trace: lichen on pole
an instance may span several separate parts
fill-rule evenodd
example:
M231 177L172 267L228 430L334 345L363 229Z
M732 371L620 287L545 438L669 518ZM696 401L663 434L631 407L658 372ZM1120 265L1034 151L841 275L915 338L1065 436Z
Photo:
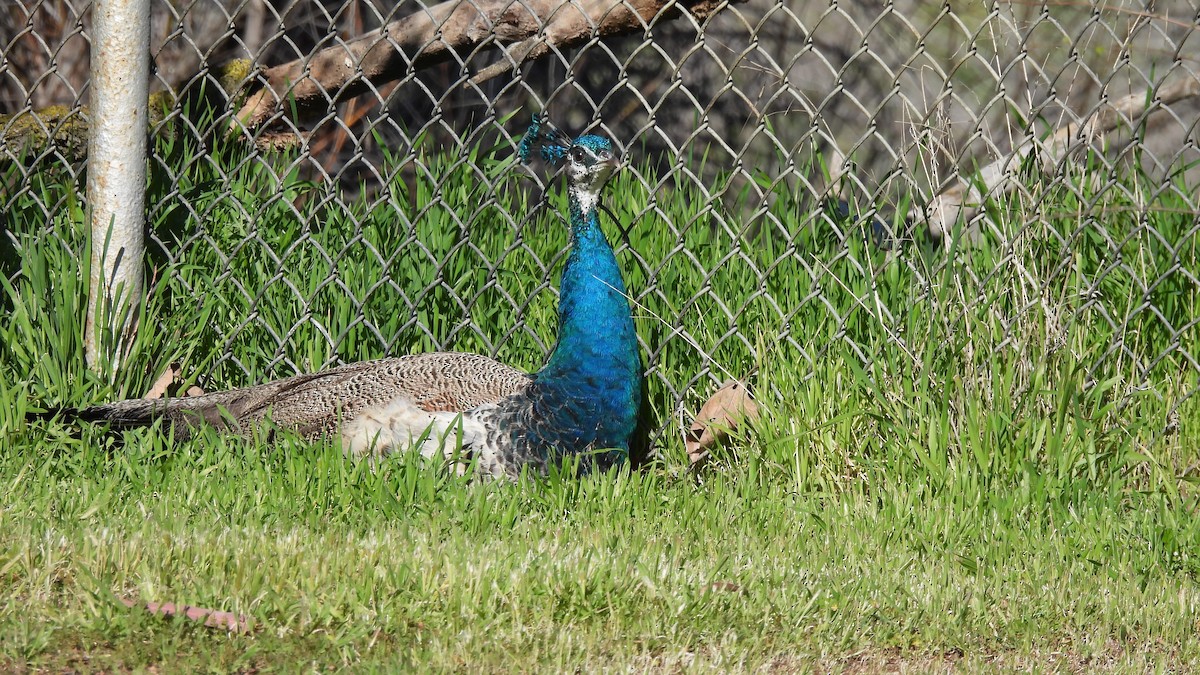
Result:
M87 364L95 370L118 364L133 333L143 286L147 128L147 99L149 75L149 0L96 0L93 9L91 93L92 99L87 164L87 197L91 228L91 258L90 297L85 339Z

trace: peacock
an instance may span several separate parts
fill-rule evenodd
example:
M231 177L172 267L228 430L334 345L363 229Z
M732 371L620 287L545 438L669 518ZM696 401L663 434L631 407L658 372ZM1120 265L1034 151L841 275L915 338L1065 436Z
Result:
M535 155L565 171L569 196L569 252L560 280L557 343L540 370L529 374L481 355L453 352L428 353L353 363L249 387L186 398L136 399L46 413L123 428L146 426L161 418L176 431L176 438L185 437L202 424L245 435L269 418L276 428L288 428L309 439L337 438L348 455L375 458L412 448L429 457L445 456L459 462L472 461L481 475L516 477L524 469L542 472L568 457L577 457L579 470L603 469L643 453L646 435L638 420L646 400L639 348L630 306L614 252L601 229L598 214L601 189L619 166L618 155L608 138L588 134L572 140L539 113L518 145L518 158L528 164Z

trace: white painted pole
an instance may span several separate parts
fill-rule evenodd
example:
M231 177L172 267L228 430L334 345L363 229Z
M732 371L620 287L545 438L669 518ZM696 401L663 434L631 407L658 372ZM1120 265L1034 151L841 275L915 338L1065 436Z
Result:
M134 329L143 286L148 85L149 75L149 0L96 0L93 6L93 28L91 38L91 89L90 132L87 166L87 202L90 209L91 237L91 275L89 307L85 338L86 357L90 368L97 369L118 365Z

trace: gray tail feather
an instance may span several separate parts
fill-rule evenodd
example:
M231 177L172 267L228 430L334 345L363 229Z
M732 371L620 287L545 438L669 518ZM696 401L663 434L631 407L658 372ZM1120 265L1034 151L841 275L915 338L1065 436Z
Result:
M42 412L32 412L25 414L28 420L49 420L56 419L72 422L107 424L110 428L119 429L145 427L160 419L177 428L177 431L186 433L186 427L207 421L220 426L222 421L217 407L212 402L198 400L203 396L196 399L133 399L86 407L68 407L52 408Z
M55 407L39 412L26 412L26 420L52 420L57 419L70 422L108 423L115 427L129 428L149 425L167 409L160 401L135 399L116 403L85 407Z
M187 427L207 425L223 428L238 427L240 417L283 392L303 384L323 374L297 376L254 387L215 392L199 396L152 399L130 399L92 406L52 408L44 412L28 413L26 419L62 419L68 421L108 424L111 428L131 428L149 426L160 418L175 427L178 433L187 433Z

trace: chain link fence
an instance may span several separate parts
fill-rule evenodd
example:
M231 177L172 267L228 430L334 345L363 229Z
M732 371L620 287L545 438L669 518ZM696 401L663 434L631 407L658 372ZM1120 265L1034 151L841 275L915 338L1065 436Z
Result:
M1086 311L1111 330L1107 351L1089 356L1096 370L1117 359L1132 362L1129 387L1154 388L1164 369L1188 382L1183 399L1195 391L1197 319L1162 310L1155 290L1169 286L1192 298L1200 283L1184 252L1196 248L1198 77L1197 5L1183 0L1148 3L850 1L750 0L711 7L705 14L661 8L630 34L605 34L598 25L565 48L537 26L545 51L523 61L504 35L488 34L432 63L399 48L386 30L374 39L410 63L396 79L357 83L354 98L324 91L326 104L272 118L272 127L238 127L258 148L235 163L238 171L303 178L329 188L326 206L356 215L355 200L396 207L405 228L416 222L384 185L439 175L413 148L426 144L466 158L478 146L513 144L529 111L545 108L568 131L599 128L636 159L630 169L652 199L634 219L670 229L678 243L666 256L689 260L706 281L687 297L655 273L669 262L625 250L642 269L634 295L677 308L648 348L651 373L663 379L675 407L691 405L728 371L744 377L769 344L812 364L832 349L848 349L866 365L876 357L864 334L901 342L919 363L917 336L905 335L905 303L936 297L949 323L987 303L1007 332L979 344L987 354L1021 359L1027 344L1013 337L1024 317L1037 314L1064 326ZM419 1L155 0L152 5L152 91L234 93L222 64L248 58L254 66L239 85L262 78L261 69L351 47L355 39L405 17L437 14L438 6ZM90 11L84 0L19 0L0 9L1 162L11 164L0 212L31 191L31 177L43 171L77 178L85 165L73 129L86 120ZM198 122L181 96L154 124L194 143L219 176L205 204L190 203L190 192L168 189L151 210L178 209L190 224L176 236L150 231L154 259L170 263L203 246L227 262L244 249L277 246L253 227L240 234L214 234L203 227L237 177L208 151L216 134L238 123L232 111ZM305 310L292 326L269 325L258 312L239 317L217 338L218 368L232 368L236 378L285 375L323 363L300 363L287 348L321 312ZM724 254L718 265L745 267L754 278L745 301L726 303L717 273L688 247L690 229L705 226ZM963 286L955 304L926 287L900 300L881 300L870 286L898 266L930 287L949 277ZM1090 294L1065 304L1054 285L1065 283L1078 244L1085 240L1102 252ZM776 207L781 195L796 195L804 226L845 242L828 257L815 256L796 243L796 228ZM261 367L240 362L236 334L260 324L278 346L275 360ZM695 296L713 295L732 329L716 336L691 334ZM446 331L414 319L400 327L418 325L437 347L452 346L459 331L474 331L496 351L515 333L496 335L462 322ZM855 270L866 284L851 312L825 296L845 280L828 272L835 263ZM798 297L775 297L769 277L784 258L808 275ZM671 342L685 343L700 364L683 380L657 366ZM681 220L658 202L674 192L707 196L702 220ZM419 292L448 294L461 319L480 296L443 279ZM375 355L404 348L393 327L364 320ZM318 258L337 260L370 243L354 235L337 251L301 234L294 247L315 247ZM403 313L421 303L408 286L384 277L378 283ZM1132 240L1151 240L1168 262L1154 267L1125 254ZM767 335L737 318L752 301L774 315ZM800 313L822 313L830 329L819 335L795 333ZM1103 284L1119 277L1136 298L1112 308ZM1068 218L1044 211L1052 195L1067 193L1077 208ZM840 198L852 208L849 220L832 219L820 204ZM722 345L730 343L752 356L749 364L722 363ZM438 268L438 249L414 235L422 264ZM266 292L225 275L253 307ZM158 154L150 162L169 185L179 168ZM1159 233L1155 210L1177 213L1178 229ZM304 139L285 154L270 148L275 135ZM1141 343L1146 321L1166 336L1151 349ZM762 236L779 243L776 259L763 261ZM42 142L14 141L23 125L32 125ZM873 247L851 246L856 231L872 230ZM501 295L522 309L530 300L514 287ZM66 204L39 201L48 223ZM514 214L509 223L519 238L528 214ZM304 306L314 295L293 287L289 297ZM480 192L486 202L508 186L497 183ZM585 12L598 3L570 0L563 6ZM39 235L73 245L50 227ZM542 333L520 326L544 351ZM324 330L323 339L334 344L346 336ZM284 266L291 251L269 251ZM388 268L390 252L370 252ZM302 211L281 192L282 208ZM258 211L240 214L249 223L264 215ZM346 304L368 302L346 292ZM990 249L983 263L972 251ZM548 277L556 261L542 260Z

